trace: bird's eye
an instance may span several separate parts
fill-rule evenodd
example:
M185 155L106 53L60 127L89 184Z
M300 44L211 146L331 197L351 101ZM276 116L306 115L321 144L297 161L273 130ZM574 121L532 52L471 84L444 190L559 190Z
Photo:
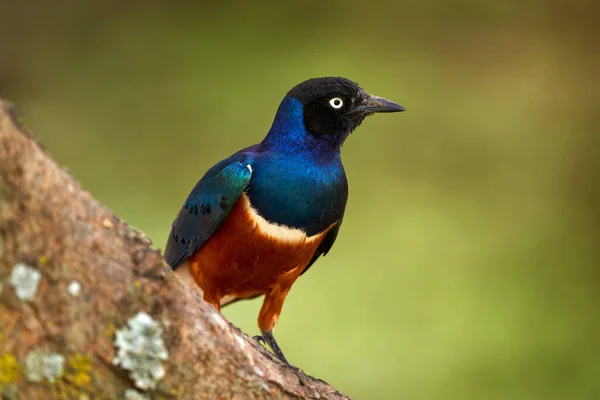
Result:
M332 98L329 102L330 105L335 109L340 109L343 105L343 100L340 98Z

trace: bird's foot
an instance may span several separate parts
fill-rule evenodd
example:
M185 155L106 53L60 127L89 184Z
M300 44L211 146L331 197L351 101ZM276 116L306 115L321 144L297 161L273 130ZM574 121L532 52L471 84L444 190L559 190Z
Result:
M262 331L262 335L257 335L253 336L253 339L257 340L260 344L264 345L268 345L276 356L282 361L287 364L291 366L283 354L271 332Z
M261 339L267 343L275 355L276 356L282 361L286 364L290 365L279 346L278 345L271 331L261 331L262 334Z
M260 343L258 344L266 345L267 343L264 337L260 335L257 335L253 336L253 339L257 340Z

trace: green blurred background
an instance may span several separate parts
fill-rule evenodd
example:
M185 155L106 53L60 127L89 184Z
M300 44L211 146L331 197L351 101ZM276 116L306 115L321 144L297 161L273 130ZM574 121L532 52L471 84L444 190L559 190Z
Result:
M127 221L149 234L157 248L163 248L171 223L189 190L212 164L240 148L262 140L282 96L296 83L313 76L342 75L358 81L366 90L404 104L407 113L371 117L349 139L342 152L350 183L350 197L343 228L331 253L298 281L287 300L277 330L277 337L291 362L353 397L367 399L600 399L600 248L600 159L598 70L599 7L594 2L433 0L373 2L356 1L273 3L216 3L152 1L0 0L0 95L22 106L30 130L89 191ZM228 307L224 313L248 334L255 334L260 300Z

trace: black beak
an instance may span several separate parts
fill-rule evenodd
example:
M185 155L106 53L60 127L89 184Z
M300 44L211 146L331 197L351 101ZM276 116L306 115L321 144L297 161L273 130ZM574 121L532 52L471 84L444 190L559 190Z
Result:
M368 95L365 101L359 106L355 110L359 112L367 114L376 113L381 113L398 112L405 111L405 108L398 104L381 97L376 96L372 95Z

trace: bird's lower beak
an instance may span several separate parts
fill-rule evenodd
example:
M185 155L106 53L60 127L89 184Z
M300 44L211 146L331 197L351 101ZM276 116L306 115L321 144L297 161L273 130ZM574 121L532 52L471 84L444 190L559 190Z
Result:
M376 96L372 95L368 95L367 99L363 104L355 109L360 112L369 114L374 113L379 113L398 112L405 111L405 108L398 104L381 97Z

